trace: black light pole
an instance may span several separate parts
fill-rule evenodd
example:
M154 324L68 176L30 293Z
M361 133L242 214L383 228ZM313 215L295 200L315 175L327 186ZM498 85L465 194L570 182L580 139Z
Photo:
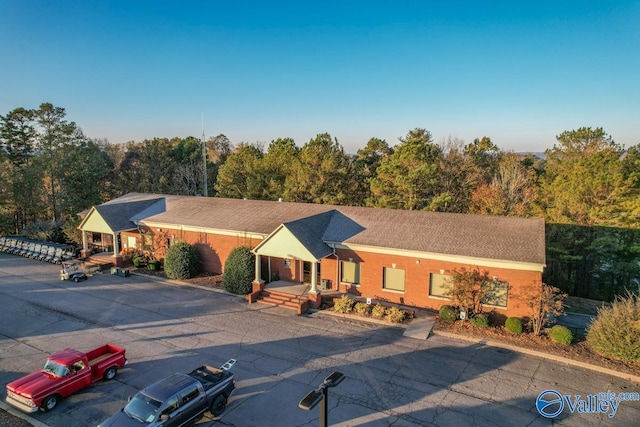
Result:
M302 409L309 410L315 407L320 402L319 415L319 427L327 427L328 419L328 389L336 386L344 380L345 376L339 372L334 372L324 379L322 384L317 389L310 392L300 401L298 406Z

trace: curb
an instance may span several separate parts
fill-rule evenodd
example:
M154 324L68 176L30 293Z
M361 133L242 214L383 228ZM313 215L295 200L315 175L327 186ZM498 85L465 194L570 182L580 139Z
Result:
M495 341L481 339L469 337L441 331L431 331L435 335L442 336L448 338L483 344L489 346L502 348L517 352L566 364L595 371L601 373L640 383L640 376L617 371L599 366L554 355L507 344Z
M1 401L0 402L0 408L11 415L21 419L29 423L35 427L49 427L48 425L41 422L17 410L12 407Z

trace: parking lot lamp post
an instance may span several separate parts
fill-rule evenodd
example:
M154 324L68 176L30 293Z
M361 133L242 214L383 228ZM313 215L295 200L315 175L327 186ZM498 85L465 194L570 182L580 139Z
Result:
M333 372L323 380L323 382L317 389L310 392L300 401L298 406L302 409L309 410L313 408L320 403L319 414L319 427L327 427L328 423L328 389L336 386L344 380L345 376L339 372Z

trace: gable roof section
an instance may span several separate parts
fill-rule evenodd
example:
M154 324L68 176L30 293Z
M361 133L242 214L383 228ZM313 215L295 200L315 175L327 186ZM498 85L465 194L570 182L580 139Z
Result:
M324 250L323 246L338 244L374 248L413 251L431 254L437 254L537 264L543 266L545 262L545 227L543 218L522 218L416 211L269 201L180 196L139 195L131 199L138 200L143 196L150 198L166 198L166 210L154 214L151 207L147 212L149 216L138 215L140 223L145 225L180 229L187 228L236 233L251 233L268 237L283 224L311 253L319 254ZM309 239L316 239L318 246L313 246Z
M277 256L285 258L301 259L306 260L319 260L331 254L333 251L323 240L323 236L332 218L337 211L333 210L285 223L280 226L264 240L254 248L254 252L263 255Z
M145 198L143 197L138 199L132 198L115 199L109 202L94 207L80 224L79 228L88 231L95 231L111 233L116 233L137 228L137 225L131 220L145 210L163 200L162 197L156 196L152 198ZM90 227L95 228L99 225L99 229L90 229Z

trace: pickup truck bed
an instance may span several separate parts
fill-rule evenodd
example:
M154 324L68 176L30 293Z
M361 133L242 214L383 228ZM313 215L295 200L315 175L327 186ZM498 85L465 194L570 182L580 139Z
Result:
M89 361L89 365L92 366L100 363L101 362L122 351L122 349L118 347L108 344L102 346L88 352L87 357Z
M220 383L224 379L232 375L229 371L220 369L208 365L204 365L191 371L188 375L196 379L201 383L205 390L208 390L212 387Z

